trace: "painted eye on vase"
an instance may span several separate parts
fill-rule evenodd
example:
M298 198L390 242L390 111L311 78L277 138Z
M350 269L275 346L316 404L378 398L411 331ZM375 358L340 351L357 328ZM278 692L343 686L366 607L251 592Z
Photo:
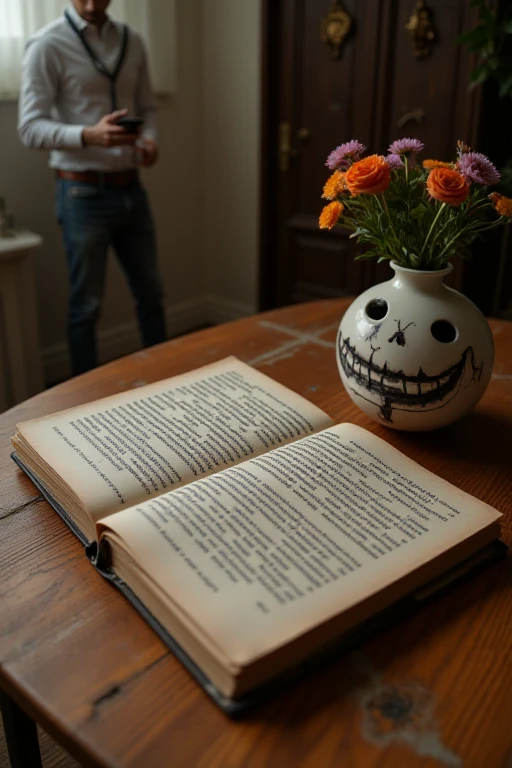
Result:
M375 321L383 320L387 314L389 309L388 304L385 300L380 298L376 298L369 301L365 308L365 313L368 319Z
M438 320L431 324L431 332L433 337L438 341L446 344L451 343L457 339L458 335L457 329L451 322L444 320Z

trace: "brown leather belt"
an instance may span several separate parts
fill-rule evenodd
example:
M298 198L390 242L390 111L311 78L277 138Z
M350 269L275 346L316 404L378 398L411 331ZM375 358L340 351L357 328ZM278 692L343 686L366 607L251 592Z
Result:
M80 172L76 171L62 170L57 169L56 173L57 177L66 180L109 186L115 186L117 187L128 186L134 183L138 180L138 173L136 169L117 172L106 172L86 171Z

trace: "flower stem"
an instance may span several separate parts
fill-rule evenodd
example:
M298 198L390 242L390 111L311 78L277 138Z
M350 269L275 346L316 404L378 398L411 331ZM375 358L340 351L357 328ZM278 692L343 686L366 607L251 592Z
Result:
M392 224L391 218L389 214L389 209L383 192L379 195L375 195L380 208L382 212L386 211L389 223L389 229L392 234L396 244L394 254L393 253L393 249L390 242L390 249L396 260L400 262L401 256L401 245L396 233Z
M435 217L424 241L423 246L420 253L420 258L423 254L426 246L428 242L438 220L442 212L446 208L446 203L442 203Z
M449 251L457 239L461 239L464 234L465 228L459 232L449 241L445 247L441 252L437 258L439 260L443 259L444 255L448 256ZM488 225L489 226L478 228L478 235L481 232L492 229L501 223L501 217Z

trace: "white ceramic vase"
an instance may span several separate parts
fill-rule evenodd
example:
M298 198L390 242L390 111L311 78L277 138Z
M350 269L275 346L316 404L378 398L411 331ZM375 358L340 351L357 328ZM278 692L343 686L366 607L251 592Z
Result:
M494 354L493 338L485 317L469 299L444 284L443 279L452 269L451 265L443 270L433 272L407 269L391 261L395 275L391 280L372 287L355 299L342 318L337 336L336 353L339 372L346 390L354 402L371 418L394 429L414 431L432 430L454 422L473 408L483 395L491 377Z

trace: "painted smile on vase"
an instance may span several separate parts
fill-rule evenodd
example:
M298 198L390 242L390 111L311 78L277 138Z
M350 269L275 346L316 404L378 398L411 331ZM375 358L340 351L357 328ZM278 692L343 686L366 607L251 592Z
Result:
M485 318L477 307L461 294L443 283L450 270L428 271L412 270L392 262L391 267L395 274L390 280L368 289L351 303L341 319L336 344L337 366L345 389L356 405L369 417L392 429L411 431L427 431L446 426L461 418L480 400L490 380L493 362L493 338Z
M337 343L340 364L354 394L379 406L379 415L385 422L392 422L393 410L421 411L442 408L456 395L461 386L479 382L482 375L483 363L477 365L472 347L468 345L455 362L434 375L425 374L421 366L415 374L405 374L403 370L394 370L385 362L381 366L374 362L375 353L386 351L380 346L374 346L373 342L381 326L375 326L375 330L366 340L370 342L372 352L368 358L361 355L351 343L349 337L345 338L339 332ZM405 346L405 331L412 323L404 326L397 320L398 327L392 336L385 340L384 344L391 343ZM437 330L442 333L442 325Z

